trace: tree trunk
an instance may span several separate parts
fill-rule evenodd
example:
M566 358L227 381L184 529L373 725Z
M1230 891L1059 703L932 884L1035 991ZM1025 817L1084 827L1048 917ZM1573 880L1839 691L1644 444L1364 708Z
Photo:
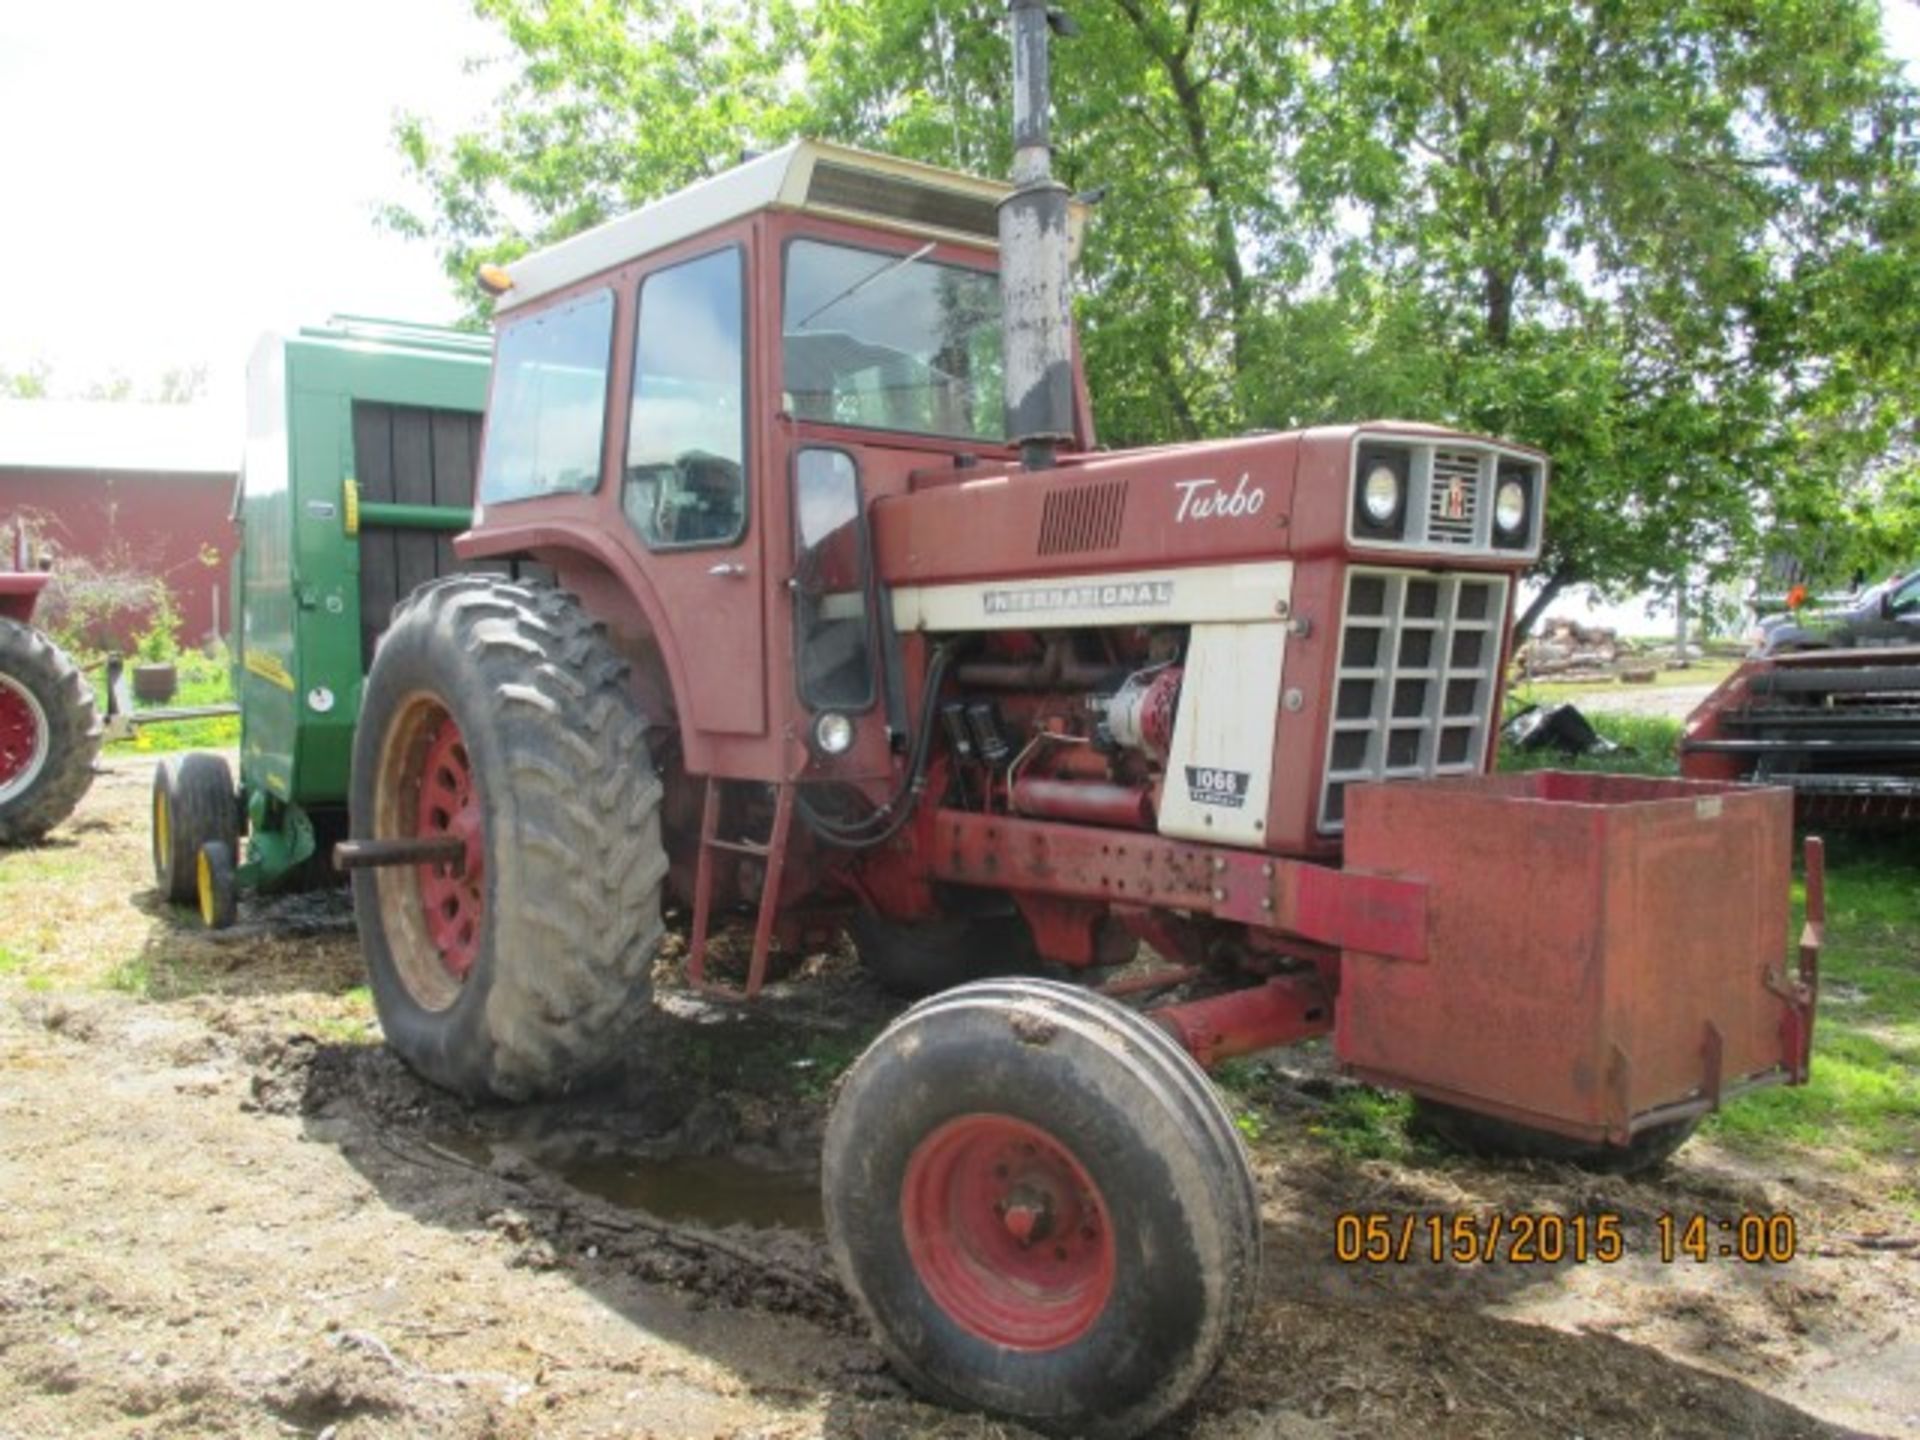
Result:
M1514 649L1520 645L1573 578L1569 572L1559 571L1549 576L1541 591L1515 620L1510 640Z

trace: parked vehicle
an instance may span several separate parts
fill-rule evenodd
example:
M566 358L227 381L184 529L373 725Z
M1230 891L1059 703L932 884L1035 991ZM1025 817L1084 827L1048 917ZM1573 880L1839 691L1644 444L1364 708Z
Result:
M1851 649L1920 644L1920 569L1869 586L1843 604L1830 604L1814 609L1798 608L1761 618L1750 638L1754 655L1779 655L1815 650Z
M85 675L55 642L31 623L39 598L52 576L31 562L26 525L16 524L0 560L0 846L35 842L72 813L90 786L103 734L92 689Z
M1810 851L1808 943L1787 967L1791 799L1784 791L1622 777L1488 774L1516 579L1538 556L1549 465L1525 446L1416 423L1349 425L1133 452L1098 451L1068 323L1070 246L1085 217L1048 172L1045 5L1016 0L1015 187L814 142L794 144L485 276L500 298L478 510L458 554L550 566L555 584L475 575L428 582L402 603L368 673L355 739L348 866L376 1005L390 1045L422 1075L464 1094L513 1100L586 1084L640 1047L668 891L690 907L689 980L712 995L747 1000L762 988L775 940L847 933L882 984L924 994L853 1065L837 1095L822 1162L828 1234L843 1276L897 1370L927 1395L1069 1436L1138 1436L1183 1405L1213 1370L1258 1292L1260 1205L1236 1129L1200 1066L1328 1032L1351 1073L1414 1092L1434 1129L1462 1146L1638 1169L1672 1154L1706 1112L1746 1086L1805 1080L1816 979L1821 864ZM1087 979L1145 946L1164 962L1105 993L1016 975L1043 959ZM754 927L744 984L708 970L713 927L737 909Z
M326 856L346 831L348 764L365 667L398 599L423 581L458 570L448 538L471 523L473 485L490 357L483 338L442 328L344 316L290 335L263 336L249 364L248 443L233 515L240 539L233 574L231 654L242 729L238 786L224 756L204 753L164 758L156 768L152 798L152 855L157 887L169 900L197 905L209 927L231 924L241 892L333 878Z

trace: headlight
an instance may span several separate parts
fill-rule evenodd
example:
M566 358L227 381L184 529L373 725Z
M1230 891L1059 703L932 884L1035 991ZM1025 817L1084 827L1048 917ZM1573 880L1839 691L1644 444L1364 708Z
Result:
M1366 476L1362 496L1363 507L1368 518L1377 526L1386 527L1400 510L1402 500L1402 486L1400 478L1390 466L1382 463L1373 466Z
M1526 523L1528 507L1528 494L1526 485L1517 479L1508 479L1499 484L1496 494L1494 513L1495 523L1502 532L1510 535L1518 533Z
M815 744L819 751L830 756L838 756L850 749L854 739L854 727L850 717L837 712L823 712L816 719L813 731Z

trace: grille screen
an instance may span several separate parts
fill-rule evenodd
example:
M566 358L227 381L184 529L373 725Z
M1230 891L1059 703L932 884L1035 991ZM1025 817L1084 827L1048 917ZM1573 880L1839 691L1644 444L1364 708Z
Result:
M1065 486L1049 491L1045 497L1037 549L1042 556L1112 549L1120 543L1128 485L1123 480Z
M1334 708L1319 823L1322 834L1343 830L1345 786L1356 781L1476 773L1482 765L1489 735L1508 581L1503 577L1357 569L1349 572L1334 695Z
M1482 489L1482 456L1472 451L1438 450L1434 454L1429 495L1427 536L1428 542L1472 546L1476 539L1477 521Z
M821 160L814 165L808 191L808 204L849 210L987 238L997 238L997 211L993 200Z

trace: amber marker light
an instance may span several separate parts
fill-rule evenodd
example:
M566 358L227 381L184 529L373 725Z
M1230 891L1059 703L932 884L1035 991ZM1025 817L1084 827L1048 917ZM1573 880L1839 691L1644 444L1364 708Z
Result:
M499 296L513 287L513 281L505 268L490 262L479 266L477 273L478 284L490 295Z

